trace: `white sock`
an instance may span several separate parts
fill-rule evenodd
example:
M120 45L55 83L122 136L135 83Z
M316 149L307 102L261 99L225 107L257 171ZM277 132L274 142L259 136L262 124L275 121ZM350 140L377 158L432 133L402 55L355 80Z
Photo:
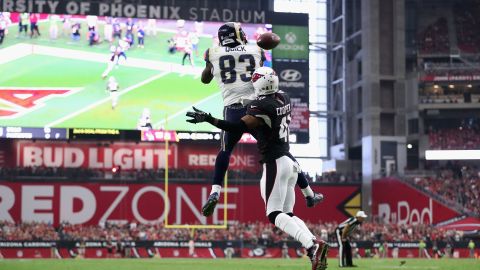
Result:
M302 243L302 244L306 249L310 248L313 244L311 233L309 234L302 229L295 221L293 218L284 213L280 213L276 218L275 220L275 224L277 227L291 236L296 240Z
M306 225L303 220L302 220L296 216L293 216L292 218L296 223L305 233L309 234L312 239L316 239L316 238Z
M219 195L221 191L221 186L219 185L212 185L212 189L211 190L210 195L214 193L215 192L217 192Z
M305 197L309 197L307 196L313 197L314 195L314 193L310 186L305 187L307 188L301 189L301 190L304 196Z

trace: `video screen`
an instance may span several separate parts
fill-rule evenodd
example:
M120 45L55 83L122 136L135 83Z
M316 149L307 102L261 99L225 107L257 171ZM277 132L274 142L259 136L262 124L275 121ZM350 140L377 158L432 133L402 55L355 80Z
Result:
M0 126L67 128L110 128L131 130L144 128L197 131L212 131L216 129L206 124L191 125L185 122L185 112L194 106L210 112L217 117L222 117L223 103L221 93L215 80L207 85L201 83L200 76L205 65L204 56L206 49L218 44L217 32L222 23L216 22L200 22L180 20L161 20L44 14L10 13L2 12L0 19L0 29L5 29L0 44ZM241 24L250 42L255 42L258 35L271 30L271 25ZM272 62L271 53L266 52L267 66Z

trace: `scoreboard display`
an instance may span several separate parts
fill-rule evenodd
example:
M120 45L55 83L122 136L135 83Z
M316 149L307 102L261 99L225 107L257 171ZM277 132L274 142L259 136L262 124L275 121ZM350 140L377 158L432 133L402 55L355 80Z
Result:
M170 130L178 132L209 133L219 133L218 129L207 124L192 125L186 122L185 112L195 106L219 118L223 116L223 101L218 82L213 81L208 85L201 83L200 76L205 65L204 54L208 48L218 46L217 29L227 21L239 21L249 43L254 44L259 36L266 32L275 32L282 40L275 49L267 51L265 65L273 67L279 76L281 89L291 96L293 106L291 127L292 142L305 143L309 142L308 16L304 14L276 13L269 10L268 1L246 1L233 5L227 1L185 1L142 1L142 4L106 3L94 1L40 1L0 0L0 7L7 20L7 34L0 48L0 124L4 132L0 137L38 138L47 139L112 139L142 137L141 132L132 132L148 126L153 130ZM38 33L18 34L18 23L26 14L37 23ZM156 140L157 133L148 133L148 140ZM110 91L109 84L112 80L119 86ZM6 127L19 127L23 132L18 132Z

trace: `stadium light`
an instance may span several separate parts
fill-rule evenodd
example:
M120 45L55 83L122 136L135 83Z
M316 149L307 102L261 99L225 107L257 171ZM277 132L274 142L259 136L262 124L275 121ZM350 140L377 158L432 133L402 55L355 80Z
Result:
M425 156L426 160L480 160L480 150L426 150L425 152Z

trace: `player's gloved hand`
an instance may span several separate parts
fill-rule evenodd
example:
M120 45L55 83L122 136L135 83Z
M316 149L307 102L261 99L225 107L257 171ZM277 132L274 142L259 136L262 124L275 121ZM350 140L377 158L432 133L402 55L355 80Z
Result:
M204 216L208 216L207 217L212 215L218 202L219 198L219 193L215 192L213 192L208 198L207 202L205 204L202 208L202 212Z
M194 111L188 111L186 114L186 116L192 118L185 120L188 122L196 124L196 123L207 122L211 123L213 120L214 119L210 113L207 113L198 109L194 107L192 107Z

